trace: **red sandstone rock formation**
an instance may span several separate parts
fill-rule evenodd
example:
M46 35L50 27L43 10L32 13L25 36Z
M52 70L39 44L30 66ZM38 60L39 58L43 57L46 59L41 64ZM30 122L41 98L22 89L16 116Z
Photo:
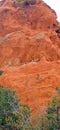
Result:
M16 6L13 0L8 0L10 1L4 0L0 5L0 69L3 69L4 71L3 75L1 76L0 77L0 84L8 87L16 91L21 100L22 103L28 103L32 109L32 111L36 112L39 111L38 108L44 108L44 107L50 99L53 94L56 94L55 88L56 86L60 86L60 33L59 35L60 26L57 20L56 21L57 17L55 11L53 10L42 1L39 4L38 1L35 5L31 5L26 7L20 7Z

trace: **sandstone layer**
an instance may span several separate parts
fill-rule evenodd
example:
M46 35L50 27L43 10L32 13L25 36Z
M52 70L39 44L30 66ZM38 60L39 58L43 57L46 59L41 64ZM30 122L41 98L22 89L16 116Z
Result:
M4 73L0 77L0 85L2 85L11 88L11 89L16 91L18 96L21 100L22 103L26 103L29 104L33 112L41 111L39 110L45 108L48 102L54 94L57 94L55 88L60 86L60 26L58 21L57 20L57 16L54 10L53 10L47 5L42 1L38 2L34 5L32 5L21 7L16 6L13 0L9 0L9 1L6 0L0 3L0 69L4 69Z

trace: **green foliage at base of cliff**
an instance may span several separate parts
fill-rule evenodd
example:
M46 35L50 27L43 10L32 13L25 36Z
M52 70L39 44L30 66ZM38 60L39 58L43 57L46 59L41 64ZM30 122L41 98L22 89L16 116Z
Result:
M28 105L24 105L20 104L20 102L16 96L16 93L15 92L10 90L10 89L0 86L0 130L2 129L3 130L24 130L25 126L26 128L27 121L30 115L30 109Z
M53 96L51 101L48 104L46 108L46 110L42 115L41 112L39 117L37 114L37 119L36 117L34 122L33 119L34 118L30 118L34 116L30 116L30 110L29 106L25 104L26 105L22 105L18 99L15 92L5 87L1 86L0 87L0 130L60 130L60 98L55 96Z

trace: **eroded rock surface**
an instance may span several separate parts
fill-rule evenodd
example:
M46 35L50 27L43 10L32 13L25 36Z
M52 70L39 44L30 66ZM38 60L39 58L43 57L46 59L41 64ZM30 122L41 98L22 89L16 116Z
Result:
M39 110L42 106L42 109L45 108L45 107L47 103L50 99L53 94L56 94L55 86L60 86L60 30L60 26L57 20L56 21L57 17L55 11L53 10L42 1L40 3L38 2L34 5L27 6L23 7L17 7L13 1L14 0L8 0L10 1L4 0L0 5L0 68L4 70L4 72L2 76L0 76L0 84L8 87L14 90L16 90L17 94L21 99L21 102L24 103L28 103L32 109L32 111L37 112L39 107Z

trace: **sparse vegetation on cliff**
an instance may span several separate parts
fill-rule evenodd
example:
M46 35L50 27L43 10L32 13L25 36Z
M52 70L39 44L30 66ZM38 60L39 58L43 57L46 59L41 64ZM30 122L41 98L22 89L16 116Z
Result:
M59 95L60 93L60 88L58 87L56 87L56 91L57 91Z
M4 74L3 73L3 70L0 70L0 75Z
M34 5L36 2L36 0L15 0L15 3L20 6L21 5L26 6L30 5Z

